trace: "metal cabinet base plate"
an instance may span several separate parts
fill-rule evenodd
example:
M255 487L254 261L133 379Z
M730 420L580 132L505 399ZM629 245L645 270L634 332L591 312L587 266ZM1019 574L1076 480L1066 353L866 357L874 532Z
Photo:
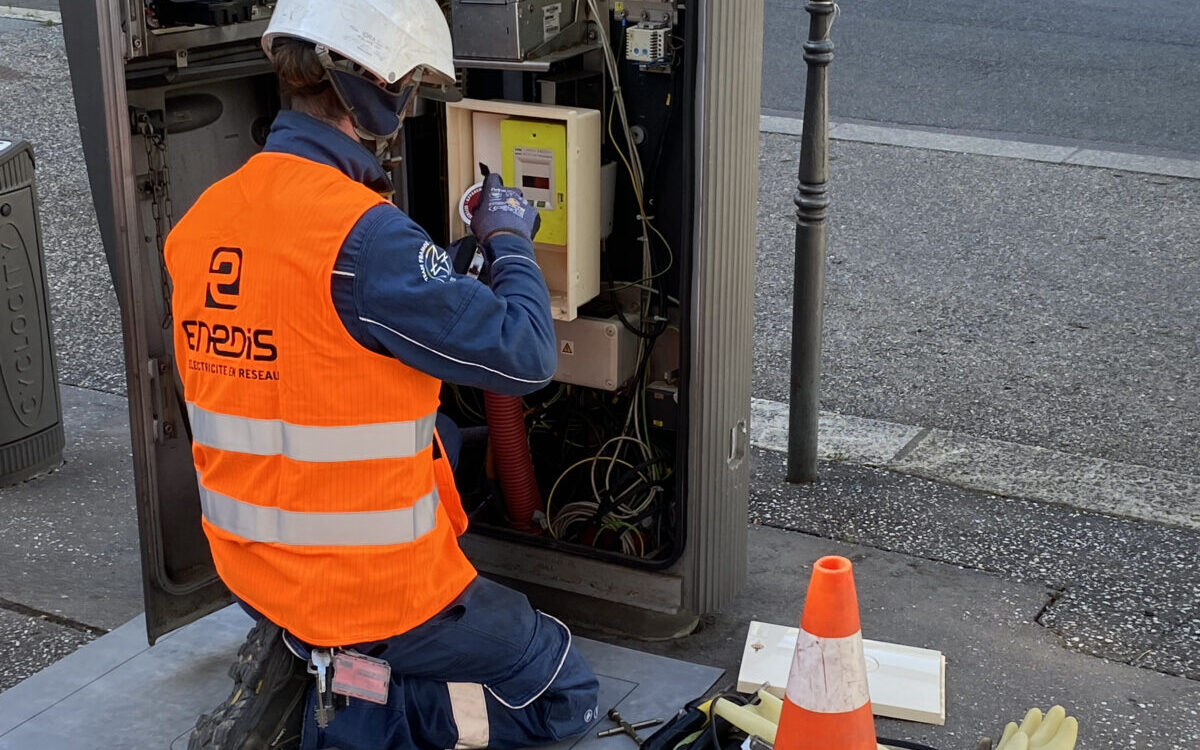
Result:
M0 750L76 750L82 746L102 748L186 748L187 736L197 716L227 697L231 685L226 671L252 622L239 609L231 606L161 639L153 649L146 646L144 625L141 616L0 695ZM720 678L724 671L577 638L576 642L600 677L600 714L615 706L626 717L669 717L686 702L703 694ZM612 748L614 740L597 740L594 729L581 738L554 746L558 750Z

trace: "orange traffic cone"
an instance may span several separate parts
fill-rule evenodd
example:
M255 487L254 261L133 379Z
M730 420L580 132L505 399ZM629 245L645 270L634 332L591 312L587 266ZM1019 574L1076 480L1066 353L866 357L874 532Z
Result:
M804 608L774 750L876 750L876 738L869 696L858 606L851 562L843 557L832 556L821 559L815 564Z

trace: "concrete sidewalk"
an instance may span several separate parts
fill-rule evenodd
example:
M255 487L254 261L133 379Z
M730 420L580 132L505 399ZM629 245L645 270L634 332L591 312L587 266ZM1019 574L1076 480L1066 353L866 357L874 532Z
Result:
M92 748L186 748L189 734L199 713L210 710L229 695L232 684L227 675L231 654L236 652L252 622L238 607L229 607L165 637L151 649L144 642L144 621L140 617L0 696L0 750L74 750L85 736ZM650 655L577 637L574 644L594 669L599 679L598 714L587 713L594 727L581 737L553 745L547 750L600 750L609 744L593 735L597 728L611 726L604 715L614 707L626 717L670 716L680 705L709 690L722 675L720 669Z
M1038 503L1009 500L887 472L841 463L824 465L824 483L810 488L785 485L780 455L756 449L751 504L749 579L746 590L725 612L708 618L695 636L675 642L650 644L617 640L618 644L690 662L711 664L736 674L749 620L795 623L811 563L824 553L844 554L855 560L865 634L871 638L942 650L947 655L947 723L944 728L880 720L882 736L922 740L947 749L972 747L976 735L994 731L1032 705L1066 704L1082 720L1087 747L1182 748L1200 740L1200 671L1195 626L1200 574L1193 565L1200 532L1096 515ZM30 536L41 522L55 530L54 554L36 545L9 552L2 569L30 574L6 583L5 598L41 606L3 612L8 624L36 630L5 653L4 687L111 627L86 624L81 617L104 623L121 622L141 607L136 575L136 538L122 398L92 391L66 389L67 431L72 436L65 469L22 486L8 509L12 524L5 538ZM68 518L102 517L104 526L86 531ZM75 502L87 502L96 514L69 510ZM55 498L63 498L64 518L56 516Z

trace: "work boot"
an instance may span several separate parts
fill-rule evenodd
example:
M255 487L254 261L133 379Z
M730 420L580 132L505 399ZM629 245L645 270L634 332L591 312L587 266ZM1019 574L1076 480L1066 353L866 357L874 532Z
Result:
M307 674L306 663L297 657L285 646L280 627L263 619L249 633L239 650L237 661L230 667L230 675L234 682L234 688L229 698L213 711L200 717L189 738L188 750L294 750L299 747L306 695L311 680Z

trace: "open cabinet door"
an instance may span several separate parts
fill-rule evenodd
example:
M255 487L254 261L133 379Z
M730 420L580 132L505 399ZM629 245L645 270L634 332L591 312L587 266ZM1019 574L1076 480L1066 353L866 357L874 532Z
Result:
M248 23L236 34L203 37L209 45L188 49L191 40L180 34L149 38L142 2L67 0L63 7L64 29L86 158L99 222L121 309L148 635L150 642L231 602L230 595L216 574L203 529L185 405L173 355L170 286L162 260L162 245L171 226L209 184L231 172L260 148L256 142L277 106L270 70L255 43L265 23Z

